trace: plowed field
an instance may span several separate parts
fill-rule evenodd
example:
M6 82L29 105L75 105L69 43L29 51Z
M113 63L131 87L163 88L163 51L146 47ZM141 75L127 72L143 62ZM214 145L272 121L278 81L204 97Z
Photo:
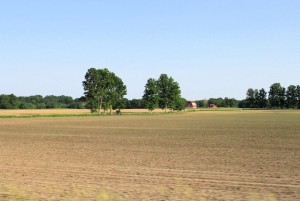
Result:
M256 198L262 200L287 200L291 201L300 200L300 111L246 111L226 112L222 111L206 112L201 111L160 115L129 115L89 117L24 118L0 119L0 200L20 199L27 200L202 200L252 200Z

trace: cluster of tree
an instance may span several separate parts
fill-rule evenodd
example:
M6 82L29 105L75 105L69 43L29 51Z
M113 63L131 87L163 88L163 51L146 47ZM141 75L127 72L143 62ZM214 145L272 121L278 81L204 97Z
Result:
M0 109L42 109L63 108L75 108L80 109L84 107L83 102L79 99L73 99L72 97L68 96L52 96L54 95L44 97L40 95L30 96L26 97L24 96L18 97L13 94L9 95L0 95Z
M300 109L300 86L290 85L287 89L283 87L282 87L280 83L275 83L270 86L270 89L268 93L263 88L259 90L250 88L247 91L247 95L246 99L241 101L240 103L240 107L245 108L271 108L275 109L292 108L296 108Z
M39 95L24 97L25 96L18 97L14 95L0 95L0 109L39 109L62 108L76 108L78 109L87 108L94 112L101 114L102 110L106 113L109 109L111 114L113 109L119 111L125 108L127 109L146 108L152 112L156 108L175 110L181 111L185 109L186 101L181 95L181 91L178 83L171 77L166 74L161 74L157 80L152 78L148 79L147 81L142 99L135 99L129 100L123 97L127 94L127 89L122 80L112 72L105 68L101 69L90 68L87 72L83 84L85 96L74 99L69 96L44 96ZM280 83L275 83L270 86L269 92L266 92L263 88L259 90L250 88L247 91L247 95L246 99L239 101L233 98L213 98L195 101L199 107L208 107L212 104L222 107L258 108L296 108L300 109L300 86L290 85L287 89L282 87Z
M166 74L161 74L158 80L157 80L153 78L148 79L146 84L145 87L143 98L145 105L146 108L152 112L155 109L159 107L160 108L165 110L166 113L167 109L182 111L185 107L186 101L185 99L181 97L181 91L178 83L174 81L174 79Z
M83 109L91 109L89 105L86 104L86 97L77 98L73 99L72 97L68 96L63 96L65 95L59 96L50 95L44 97L40 95L28 96L22 96L18 97L13 94L9 95L0 95L0 109L51 109L60 108ZM121 103L123 104L122 108L127 109L142 109L146 108L145 103L143 99L134 99L130 100L126 98L122 98Z
M219 107L238 107L239 103L239 101L233 98L224 97L226 98L222 99L224 98L212 98L208 99L200 100L195 101L198 107L209 107L209 105L213 104L218 106Z
M124 98L124 108L127 109L142 109L146 108L145 103L146 102L142 99L133 99L131 100Z
M124 97L127 93L126 87L123 83L122 79L117 76L112 72L105 68L101 69L89 68L85 76L85 80L83 82L86 106L88 108L93 112L98 112L100 115L103 109L105 113L109 109L111 114L113 108L119 111L124 108L125 101Z

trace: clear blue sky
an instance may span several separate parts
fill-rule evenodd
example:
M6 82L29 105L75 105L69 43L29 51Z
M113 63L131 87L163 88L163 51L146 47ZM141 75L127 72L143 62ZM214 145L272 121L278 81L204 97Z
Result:
M87 0L53 0L49 1L33 0L0 0L0 94L14 94L18 96L41 95L67 95L80 98L83 94L82 82L88 67L107 68L121 77L127 86L128 98L141 98L147 78L158 78L161 73L165 73L172 77L180 84L183 97L192 100L214 97L231 97L243 99L248 88L265 88L267 91L272 83L279 82L286 87L291 84L300 85L300 0L294 0L184 0Z

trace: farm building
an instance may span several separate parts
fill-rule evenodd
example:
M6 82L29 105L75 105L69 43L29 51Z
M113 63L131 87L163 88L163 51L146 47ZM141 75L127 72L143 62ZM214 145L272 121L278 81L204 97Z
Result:
M197 108L197 104L195 102L187 101L186 104L186 108L190 108L194 109Z
M213 104L211 104L210 103L209 108L217 108L217 105Z

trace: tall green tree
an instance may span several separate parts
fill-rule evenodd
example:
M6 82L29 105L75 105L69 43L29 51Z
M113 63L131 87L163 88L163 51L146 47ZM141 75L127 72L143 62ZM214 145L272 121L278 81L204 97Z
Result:
M176 103L176 101L181 95L181 93L179 85L177 82L175 82L173 78L168 76L167 74L161 74L158 80L159 93L159 107L165 110L166 113L167 109L171 109L175 107Z
M286 105L286 90L283 86L280 94L280 108L283 109Z
M283 89L283 88L280 83L275 83L270 86L269 95L269 96L268 100L269 98L270 107L273 108L278 108L282 107L283 100L282 95L284 90Z
M251 88L250 87L247 91L245 103L245 107L248 108L254 108L255 106L255 90Z
M107 87L109 80L109 73L108 69L101 69L89 68L85 76L85 81L83 81L84 92L86 99L87 103L87 107L91 109L92 113L93 112L99 111L98 112L100 115L102 111L102 107L106 97L107 93Z
M112 109L119 109L117 110L123 109L124 101L123 99L127 92L126 86L124 84L121 78L120 78L113 73L111 73L110 76L110 80L111 80L109 88L108 98L107 102L109 103L110 113L111 115L112 113Z
M258 91L257 102L256 100L258 108L266 108L268 104L267 95L267 93L264 89L265 88L263 88Z
M158 94L159 92L158 82L155 79L151 78L149 79L148 79L146 84L145 87L143 98L143 99L145 103L146 108L152 113L153 110L157 108L158 108L159 98Z
M121 79L107 69L101 69L89 68L85 76L85 81L83 81L84 92L86 99L87 103L87 107L91 109L92 112L97 112L101 114L103 108L105 111L109 108L112 108L112 105L121 100L127 92L126 87L123 83Z
M267 106L267 93L263 88L259 90L257 89L254 90L254 101L253 108L266 108Z
M258 89L255 89L254 92L254 101L253 108L259 108L259 93Z
M290 85L287 90L286 93L286 107L289 108L297 108L297 87L294 85Z

